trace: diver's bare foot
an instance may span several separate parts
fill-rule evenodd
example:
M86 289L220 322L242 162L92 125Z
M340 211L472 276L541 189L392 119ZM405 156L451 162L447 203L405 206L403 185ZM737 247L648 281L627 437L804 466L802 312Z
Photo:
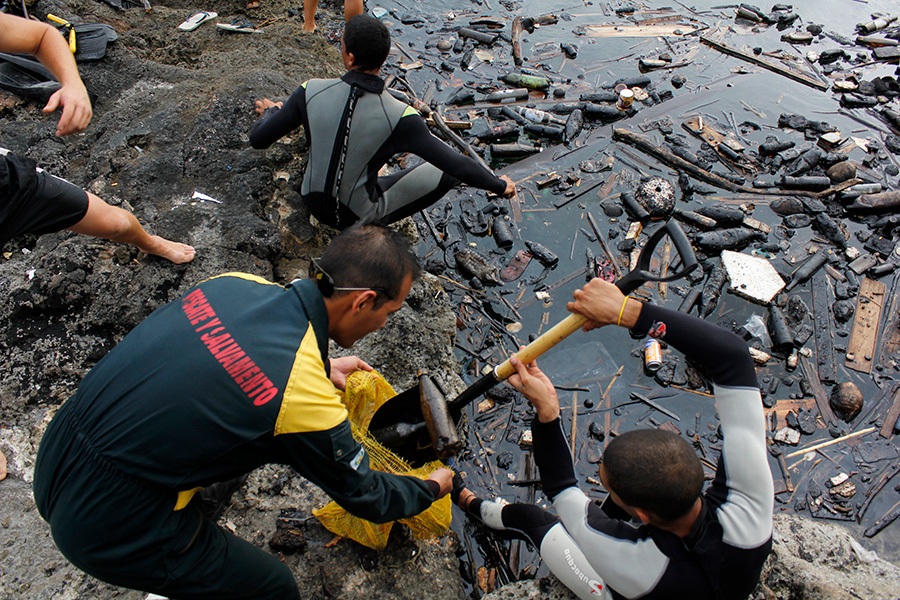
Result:
M138 247L144 252L164 258L176 264L182 264L190 262L194 259L196 252L192 246L168 240L159 236L150 236L150 243Z
M315 20L308 24L305 20L302 25L302 31L310 33L315 32L316 28L316 25Z

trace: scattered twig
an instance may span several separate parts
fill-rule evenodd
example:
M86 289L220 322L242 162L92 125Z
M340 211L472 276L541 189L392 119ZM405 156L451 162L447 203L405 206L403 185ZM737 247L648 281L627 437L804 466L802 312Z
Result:
M864 436L877 430L877 427L870 427L865 429L855 432L818 444L809 447L805 449L798 450L786 455L785 458L792 458L810 453L835 444L857 437Z

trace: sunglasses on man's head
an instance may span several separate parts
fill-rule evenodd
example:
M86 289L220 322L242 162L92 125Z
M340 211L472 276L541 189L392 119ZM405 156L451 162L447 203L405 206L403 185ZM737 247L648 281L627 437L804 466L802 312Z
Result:
M335 286L333 278L321 268L316 259L310 259L310 263L308 273L309 278L315 280L319 289L323 296L329 298L333 295L335 291L373 291L377 293L382 294L392 301L394 299L393 295L384 288L380 287L341 287Z

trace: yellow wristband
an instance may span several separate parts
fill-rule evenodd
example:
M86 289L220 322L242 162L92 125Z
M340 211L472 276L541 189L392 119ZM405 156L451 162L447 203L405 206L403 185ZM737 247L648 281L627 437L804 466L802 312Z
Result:
M627 302L629 298L627 295L623 300L623 301L618 317L617 322L617 326L621 326L621 321Z

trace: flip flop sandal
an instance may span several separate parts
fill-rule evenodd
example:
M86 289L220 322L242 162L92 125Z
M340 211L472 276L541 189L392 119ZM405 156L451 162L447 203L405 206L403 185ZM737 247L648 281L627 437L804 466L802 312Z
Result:
M178 30L186 32L195 31L201 24L218 16L217 12L211 12L201 11L192 15L178 26Z
M217 27L227 31L245 33L256 33L258 30L254 28L252 23L242 20L236 20L229 24L217 23Z
M532 259L532 255L522 250L518 250L514 256L506 267L500 271L500 279L505 282L510 282L519 278Z

